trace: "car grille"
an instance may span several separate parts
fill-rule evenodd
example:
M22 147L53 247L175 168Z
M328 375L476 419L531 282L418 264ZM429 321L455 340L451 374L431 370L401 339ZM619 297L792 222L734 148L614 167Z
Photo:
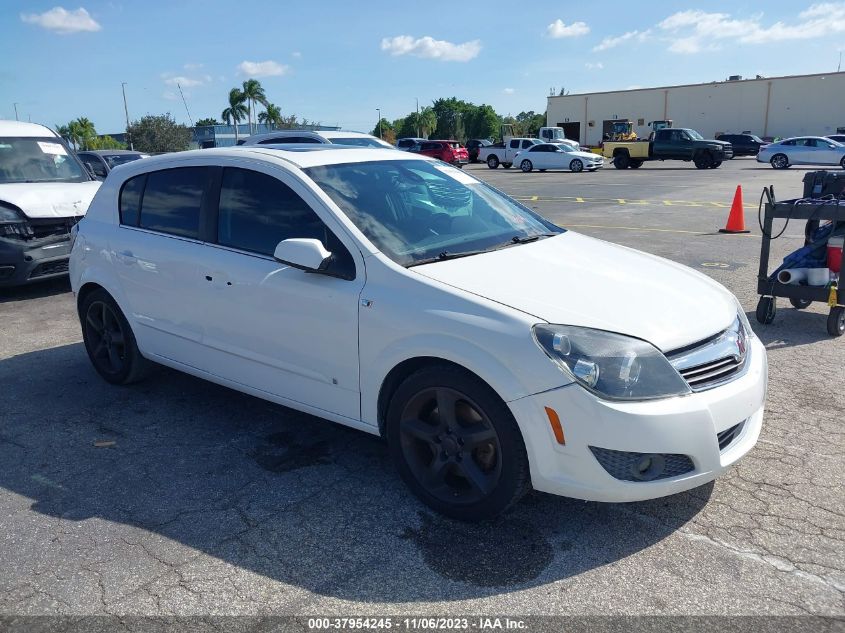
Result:
M720 451L726 450L741 434L745 422L743 421L717 434L717 437Z
M621 451L597 447L589 446L590 450L604 469L614 478L625 481L638 482L652 481L674 477L686 474L694 470L694 465L689 456L681 454L654 453L654 454ZM645 464L649 467L644 469Z
M68 235L71 229L82 217L70 217L68 218L32 219L28 220L36 239L59 235Z
M721 385L739 376L747 361L747 335L738 317L728 329L709 339L667 354L667 358L694 391L701 391Z
M69 259L62 259L53 261L41 263L36 266L30 274L30 279L57 274L67 273L69 269Z

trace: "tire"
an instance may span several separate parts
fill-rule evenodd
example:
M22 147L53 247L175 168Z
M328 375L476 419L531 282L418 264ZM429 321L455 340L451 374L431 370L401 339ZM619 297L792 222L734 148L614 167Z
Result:
M503 168L505 169L509 169L512 167L512 163L502 163Z
M813 300L803 299L798 299L790 298L789 300L791 305L795 308L800 310L806 308L810 306Z
M499 165L500 163L496 155L492 155L487 158L486 164L487 163L488 168L492 169L496 169Z
M842 336L845 332L845 307L841 306L836 306L831 309L827 322L827 330L830 335L837 337Z
M105 290L99 289L86 296L79 308L79 313L85 347L94 368L103 379L112 384L126 385L143 379L152 364L142 356L137 346L136 340L129 324L116 302Z
M629 155L625 153L620 153L614 157L614 166L618 169L627 169L629 166L631 161Z
M785 169L789 167L789 162L788 158L785 154L779 153L770 158L770 162L771 166L775 169Z
M842 169L845 169L845 157L844 155L840 162L840 165Z
M579 173L583 171L584 167L583 162L579 159L573 159L570 163L569 167L571 172Z
M521 170L525 173L530 173L533 169L533 165L530 160L525 159L521 162L520 166Z
M537 171L540 171L542 173L546 172L546 169L540 169Z
M414 494L425 504L444 515L464 521L480 521L498 516L515 504L530 488L529 464L520 430L509 409L499 396L481 379L455 366L437 365L421 369L404 380L391 399L387 413L387 438L390 452L402 478ZM450 405L451 413L441 420L440 407L446 408L444 403Z
M697 169L707 169L711 167L713 163L713 159L709 152L705 152L696 156L693 161Z
M629 165L631 169L636 169L640 168L643 165L644 161L642 160L636 159L630 161L630 165Z
M716 169L719 168L723 161L719 160L720 161L715 161L711 164L710 168L712 169Z
M771 324L774 320L776 312L776 302L775 297L761 296L757 305L755 315L758 322L766 325Z

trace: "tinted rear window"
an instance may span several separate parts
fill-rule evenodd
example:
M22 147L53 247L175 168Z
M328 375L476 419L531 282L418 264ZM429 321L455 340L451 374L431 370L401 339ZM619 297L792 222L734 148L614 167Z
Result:
M120 220L121 224L133 226L138 226L140 211L141 197L143 192L146 179L146 174L142 174L127 181L123 186L120 194L119 205Z
M147 229L190 238L199 238L199 221L203 195L208 177L209 169L200 167L185 167L152 172L148 174L141 205L140 226Z

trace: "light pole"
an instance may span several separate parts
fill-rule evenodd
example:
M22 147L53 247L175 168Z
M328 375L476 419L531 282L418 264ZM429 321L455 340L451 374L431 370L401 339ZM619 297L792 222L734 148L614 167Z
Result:
M131 138L130 126L129 122L128 109L125 91L126 82L122 82L121 86L122 86L125 113L126 125L126 133L129 146L130 150L134 150L133 144Z
M379 138L382 138L381 116L380 112L380 108L376 108L378 115L378 130Z
M17 107L18 103L16 102L12 105L14 105L15 115L15 120L17 121L19 120L18 116L18 112Z

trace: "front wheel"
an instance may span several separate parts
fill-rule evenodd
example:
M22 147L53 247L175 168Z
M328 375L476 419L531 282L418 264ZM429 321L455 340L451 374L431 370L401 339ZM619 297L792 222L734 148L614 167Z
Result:
M115 301L105 290L96 290L86 296L79 309L84 344L90 360L97 372L109 383L123 385L138 381L146 374L150 364L141 354L130 326L124 315Z
M495 155L490 155L486 161L488 168L492 169L496 169L499 165L500 163L498 159Z
M845 334L845 307L841 306L836 306L831 309L827 322L827 330L830 335L838 337Z
M528 461L520 430L508 407L488 385L472 374L454 366L431 366L420 370L408 377L399 387L391 399L387 417L387 438L391 454L402 478L418 498L437 511L452 518L468 521L490 519L504 512L518 501L530 488Z
M570 164L570 171L578 173L583 171L584 167L583 162L578 159L573 159Z
M502 163L503 168L505 169L509 169L512 167L512 163Z
M840 166L843 168L841 169L845 169L845 157L844 155L840 162Z
M713 163L713 159L709 153L704 153L695 157L693 161L697 169L707 169L711 167Z
M800 310L808 307L811 305L812 301L808 299L800 299L790 298L789 300L791 305L795 308Z
M722 161L715 161L711 164L710 168L713 169L717 169L722 163Z
M531 161L526 159L521 162L520 167L523 172L528 173L532 171L533 170L533 166L531 162Z
M771 324L774 320L776 312L776 302L775 297L761 296L757 304L755 315L758 322L766 325Z
M785 169L789 167L789 163L788 158L785 154L777 154L771 158L770 162L771 166L775 169Z

